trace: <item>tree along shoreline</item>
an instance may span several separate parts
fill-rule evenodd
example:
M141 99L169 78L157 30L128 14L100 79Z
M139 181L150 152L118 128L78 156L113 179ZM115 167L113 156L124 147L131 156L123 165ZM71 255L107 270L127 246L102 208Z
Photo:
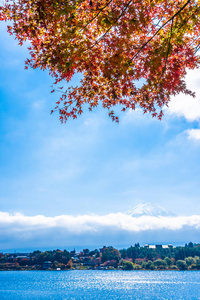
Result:
M119 250L111 246L93 250L85 249L79 252L74 249L73 251L61 250L44 251L44 252L38 250L30 253L0 253L0 271L10 271L47 270L51 271L70 270L123 270L152 271L181 271L185 270L190 271L200 270L200 244L194 244L191 242L183 247L175 247L171 245L150 245L140 246L139 243L126 249L121 249Z

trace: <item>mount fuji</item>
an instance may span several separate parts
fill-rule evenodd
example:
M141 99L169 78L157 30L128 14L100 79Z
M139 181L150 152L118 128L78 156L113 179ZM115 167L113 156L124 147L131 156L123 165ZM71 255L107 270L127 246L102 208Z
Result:
M140 204L130 209L125 213L134 217L148 216L159 217L161 216L166 217L176 217L174 216L176 215L160 206L150 202L146 203Z

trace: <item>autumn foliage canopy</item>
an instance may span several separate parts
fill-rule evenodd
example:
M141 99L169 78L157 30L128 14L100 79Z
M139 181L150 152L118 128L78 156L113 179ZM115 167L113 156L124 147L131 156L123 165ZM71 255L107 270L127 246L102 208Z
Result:
M82 111L84 104L91 110L99 104L108 109L111 118L118 123L118 117L114 115L113 107L120 104L122 111L139 107L143 109L144 113L149 112L161 120L162 114L162 107L168 103L171 96L181 92L194 96L192 92L187 89L184 79L186 68L193 69L198 67L200 60L198 54L200 43L200 0L91 0L19 0L17 1L6 1L4 5L0 7L0 20L10 20L12 26L8 26L8 32L16 37L21 45L28 40L30 44L30 56L25 63L25 67L39 68L43 70L48 69L54 80L53 92L57 90L61 93L54 110L59 111L61 122L67 121L69 117L76 118ZM81 80L78 86L71 86L70 81L77 72L81 74Z

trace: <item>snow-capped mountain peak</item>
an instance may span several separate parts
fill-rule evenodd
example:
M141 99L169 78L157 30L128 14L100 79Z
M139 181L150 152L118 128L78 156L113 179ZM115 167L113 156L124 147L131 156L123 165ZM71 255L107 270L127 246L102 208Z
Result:
M140 204L130 209L125 213L134 217L138 217L146 215L147 216L152 216L156 217L160 216L169 217L175 216L173 213L167 210L160 206L150 202L146 203Z

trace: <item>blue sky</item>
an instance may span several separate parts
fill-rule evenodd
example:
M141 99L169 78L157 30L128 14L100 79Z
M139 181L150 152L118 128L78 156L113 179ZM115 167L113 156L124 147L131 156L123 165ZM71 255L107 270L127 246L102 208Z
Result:
M1 98L0 107L0 211L12 215L19 213L24 216L31 216L42 215L48 217L54 217L62 215L82 216L98 215L102 216L112 213L125 212L131 207L144 202L151 202L156 203L170 210L176 214L185 216L200 215L200 174L199 170L200 162L200 131L199 127L200 115L200 70L190 71L187 77L187 84L198 94L195 99L182 95L173 99L162 120L152 119L151 115L144 115L139 109L134 112L119 113L120 124L112 123L106 110L99 108L91 112L86 112L77 120L72 120L65 124L60 124L58 114L49 115L59 95L50 93L53 80L47 73L39 70L24 70L24 62L28 54L25 46L18 46L16 41L6 33L6 26L2 22L0 29L0 94Z

